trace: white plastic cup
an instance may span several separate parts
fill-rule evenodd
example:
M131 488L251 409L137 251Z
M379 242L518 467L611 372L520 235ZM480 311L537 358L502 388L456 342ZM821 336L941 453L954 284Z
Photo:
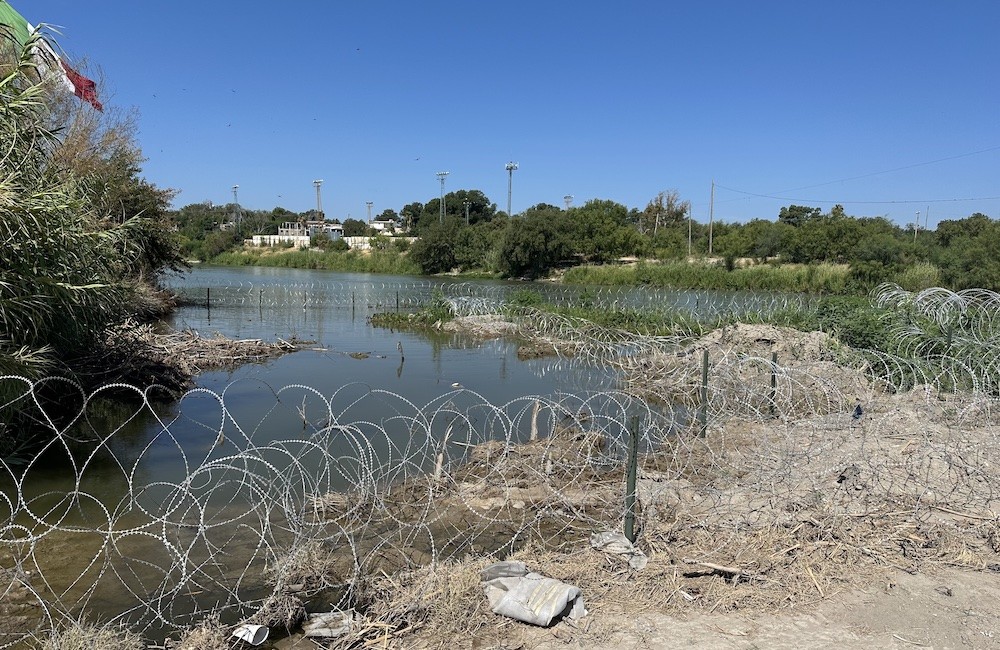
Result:
M235 629L231 636L247 642L254 646L261 645L268 637L269 631L266 626L250 624L242 624Z

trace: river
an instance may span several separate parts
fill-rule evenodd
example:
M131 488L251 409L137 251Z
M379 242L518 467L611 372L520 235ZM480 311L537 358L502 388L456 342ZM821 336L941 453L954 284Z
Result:
M708 296L659 290L577 288L541 283L433 279L289 269L199 267L166 283L186 299L166 325L240 339L306 339L306 349L264 362L200 374L196 388L174 402L154 399L140 388L115 387L87 397L67 384L59 409L79 403L80 417L72 424L52 426L60 434L43 454L11 467L0 494L6 544L0 547L5 562L27 575L37 606L25 621L38 623L38 612L83 612L136 625L155 638L216 608L231 620L267 591L261 574L281 560L281 550L311 535L307 518L310 494L351 491L361 499L382 498L381 487L432 470L443 439L448 460L457 462L474 446L491 439L523 440L542 400L547 404L548 430L562 417L589 416L593 427L621 431L631 400L603 394L616 386L610 370L561 357L519 360L515 341L477 341L457 334L399 331L372 327L368 318L378 311L412 310L439 295L489 303L529 289L552 302L667 309L758 308L771 297ZM365 521L336 538L352 545L367 535ZM46 421L44 404L36 405L38 421ZM23 403L33 399L27 383ZM8 639L0 626L0 648Z

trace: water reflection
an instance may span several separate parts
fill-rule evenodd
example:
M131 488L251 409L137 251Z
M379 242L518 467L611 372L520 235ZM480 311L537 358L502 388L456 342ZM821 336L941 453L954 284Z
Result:
M487 440L522 441L537 427L538 395L551 398L543 430L586 412L588 418L608 417L609 430L622 429L623 415L605 416L582 396L616 386L610 370L557 358L518 360L516 344L503 340L479 341L453 334L395 331L370 327L367 318L378 309L404 309L423 303L443 288L474 293L466 283L290 270L201 268L173 282L189 296L205 296L205 303L191 301L171 318L172 326L240 338L313 340L307 349L262 363L202 374L195 389L176 402L157 400L140 390L110 389L90 398L68 390L61 405L78 404L80 417L73 422L47 417L42 399L34 416L59 435L46 452L8 475L4 491L9 517L5 563L44 575L51 590L44 598L58 600L66 611L91 611L149 625L166 618L178 623L224 592L236 611L264 588L260 575L290 541L306 533L310 495L354 489L368 499L381 498L384 486L431 469L439 457L458 464L473 447ZM526 285L486 282L476 290L498 296ZM623 412L627 399L600 403ZM367 524L362 512L355 524L360 531ZM340 543L356 531L344 530Z

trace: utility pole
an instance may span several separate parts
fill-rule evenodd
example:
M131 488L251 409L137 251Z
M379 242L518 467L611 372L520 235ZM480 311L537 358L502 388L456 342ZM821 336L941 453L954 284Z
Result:
M925 212L925 230L929 230L929 204Z
M372 220L371 214L373 202L371 201L367 201L365 202L367 209L367 215L368 225L371 226Z
M518 163L510 161L504 166L508 173L508 186L507 209L508 217L512 217L511 207L512 187L512 176L514 171L518 169Z
M573 199L573 195L568 194L563 197L563 199L566 207L564 208L568 211L570 208L572 204Z
M324 219L322 206L321 195L321 185L325 182L321 179L313 180L313 184L315 187L316 192L317 218L321 220Z
M469 210L471 203L468 199L463 200L463 204L465 212L465 217L466 225L469 226Z
M919 225L920 211L917 211L916 214L914 225L914 243L916 242L917 238L917 234L919 227Z
M713 236L714 214L714 192L715 184L713 179L711 187L710 208L709 240L708 243L708 254L710 258L713 253Z
M442 223L445 215L445 181L446 177L451 172L445 171L435 173L440 182L441 189L440 206L439 223Z

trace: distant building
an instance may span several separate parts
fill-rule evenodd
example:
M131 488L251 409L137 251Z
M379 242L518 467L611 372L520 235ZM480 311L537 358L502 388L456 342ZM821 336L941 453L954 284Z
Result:
M398 228L398 223L393 220L374 220L368 225L375 230L384 233L394 233Z
M279 227L277 235L253 235L251 243L255 246L263 246L290 245L300 249L309 248L311 238L319 234L325 234L331 239L339 239L343 237L343 225L319 220L311 220L304 222L285 222Z

